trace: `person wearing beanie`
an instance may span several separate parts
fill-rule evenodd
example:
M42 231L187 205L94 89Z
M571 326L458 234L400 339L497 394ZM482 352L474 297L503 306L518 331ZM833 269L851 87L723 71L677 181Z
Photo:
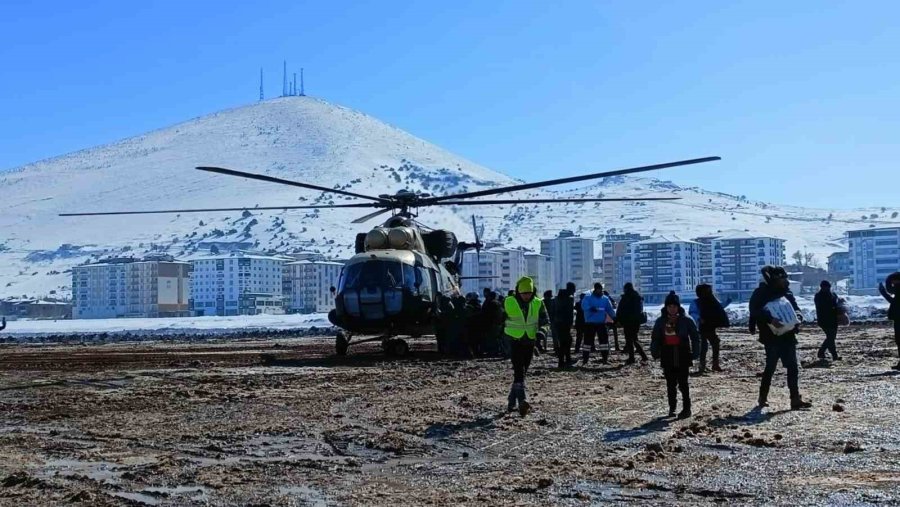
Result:
M819 326L824 332L826 337L819 349L817 356L819 360L825 360L826 356L826 351L830 353L834 362L840 360L836 348L836 341L840 315L846 315L845 308L838 296L831 289L831 283L824 279L820 284L820 291L816 293L814 300L816 311L816 319Z
M720 361L720 339L716 332L717 328L730 326L730 322L725 309L732 301L728 301L723 305L716 297L710 284L700 284L695 289L696 299L691 302L688 313L698 326L701 338L700 363L698 374L704 374L706 370L706 361L708 349L712 348L712 371L721 372Z
M585 320L585 333L582 345L582 364L587 365L593 344L596 337L598 341L597 348L601 354L601 363L607 364L610 348L607 324L614 322L616 314L610 299L603 294L602 284L595 282L593 292L585 297L581 303Z
M557 348L558 368L562 369L572 365L571 354L572 340L571 331L574 319L574 284L572 284L571 293L568 287L565 289L560 289L555 299L555 307L551 316L554 338L557 344Z
M665 375L670 418L676 416L677 400L677 391L680 390L682 395L682 410L677 416L680 420L692 416L689 386L689 377L692 360L699 357L700 343L700 336L694 321L685 314L677 294L673 291L667 295L661 316L655 322L651 337L651 354L654 359L659 359Z
M879 291L885 300L889 303L888 318L893 321L895 340L898 350L898 355L900 355L900 272L894 272L886 278L885 283L879 283ZM892 368L900 371L900 361Z
M536 342L546 338L550 321L546 308L540 298L535 297L536 288L533 279L526 276L518 280L514 296L506 298L504 302L504 334L511 344L511 356L514 375L513 381L508 397L508 411L512 412L518 408L519 414L524 417L530 411L530 405L526 400L525 375L533 357Z
M797 340L796 336L803 316L789 288L789 281L786 271L780 266L766 266L760 270L764 280L752 294L749 305L751 332L759 331L758 341L764 345L765 349L766 362L760 385L758 407L766 407L772 379L779 361L787 371L787 382L790 394L792 410L806 409L812 407L809 402L802 400L799 390L799 366L796 352Z
M646 322L646 316L644 312L643 299L640 294L634 288L631 282L624 284L623 293L619 300L616 319L622 326L625 339L625 351L628 356L625 364L633 364L635 361L635 351L641 356L642 363L648 360L639 340L640 325Z

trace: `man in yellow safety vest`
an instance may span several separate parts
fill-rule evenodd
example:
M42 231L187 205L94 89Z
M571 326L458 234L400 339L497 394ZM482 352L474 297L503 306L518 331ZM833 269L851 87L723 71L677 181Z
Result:
M526 400L525 381L525 375L533 356L536 342L545 339L548 333L550 321L547 310L541 299L535 297L536 288L533 280L529 277L523 277L517 282L514 296L504 299L504 333L511 346L511 355L514 374L514 378L508 398L508 411L513 412L517 407L521 416L525 416L531 408Z

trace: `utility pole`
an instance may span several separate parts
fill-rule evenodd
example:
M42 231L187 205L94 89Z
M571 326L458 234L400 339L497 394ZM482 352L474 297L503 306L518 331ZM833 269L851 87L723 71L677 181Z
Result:
M293 73L293 88L292 95L296 96L297 94L297 74L295 73Z
M286 59L283 64L283 88L282 97L287 96L288 91L287 78L287 74Z
M262 101L264 100L264 96L263 77L263 69L261 66L260 71L260 79L259 96L259 100Z
M304 83L304 73L303 75L304 70L305 69L301 68L300 79L300 96L305 96Z

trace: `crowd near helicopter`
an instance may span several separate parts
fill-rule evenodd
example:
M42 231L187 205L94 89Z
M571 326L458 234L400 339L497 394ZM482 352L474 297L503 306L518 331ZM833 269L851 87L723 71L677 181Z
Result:
M474 243L460 242L452 231L431 229L416 221L418 209L439 206L480 206L543 203L551 204L638 201L673 201L676 197L618 198L591 198L475 199L482 197L622 175L645 172L720 160L720 156L700 158L610 171L440 196L406 190L373 196L265 175L217 167L196 167L202 171L292 186L350 197L361 201L344 204L256 207L252 210L275 210L349 208L368 208L376 210L351 222L360 224L386 213L393 214L384 223L356 236L355 255L343 266L338 285L332 289L336 308L329 313L329 321L339 329L334 340L337 355L345 355L350 345L371 341L381 341L385 353L404 356L410 348L402 337L434 336L443 298L458 296L463 278L461 258L464 251L474 248L478 253L483 246L476 230ZM241 211L249 209L245 208L225 208L66 213L59 216L86 216Z

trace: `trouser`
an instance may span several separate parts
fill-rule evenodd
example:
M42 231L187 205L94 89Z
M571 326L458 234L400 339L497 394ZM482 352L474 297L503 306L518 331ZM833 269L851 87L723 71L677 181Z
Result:
M607 324L607 335L609 334L608 331L611 330L614 338L614 350L618 352L620 350L618 333L616 324Z
M576 336L574 348L576 355L580 351L582 346L584 335L584 331L585 325L581 324L579 325L575 325Z
M760 387L759 401L764 402L767 400L771 382L779 360L787 371L787 382L790 394L791 400L796 400L800 399L798 381L799 373L799 369L796 352L796 344L793 339L782 338L776 337L773 342L765 344L766 362Z
M706 330L701 332L700 370L702 371L706 369L706 362L708 349L712 347L712 358L713 368L719 368L720 348L720 339L714 329L712 330Z
M830 353L833 359L837 359L838 356L836 348L836 338L838 329L836 325L834 326L823 326L821 327L826 336L818 351L818 357L824 360L826 351Z
M513 407L517 402L521 403L526 401L525 380L525 376L532 360L535 343L526 337L519 339L509 340L511 349L511 357L514 377L508 398L509 404Z
M898 356L900 356L900 320L895 320L894 323L895 342L898 348Z
M588 361L591 351L594 347L595 337L597 340L596 349L600 352L603 363L608 360L609 352L609 339L606 324L585 324L585 330L584 341L582 345L582 355L584 363Z
M677 391L680 390L682 395L683 410L689 411L691 408L691 404L688 380L689 376L690 368L686 366L664 366L663 369L667 387L667 394L670 411L675 412L677 404Z
M630 361L634 360L635 351L641 356L642 360L646 360L647 357L639 341L639 336L640 324L627 324L623 326L623 330L625 338L625 351L628 355Z
M571 325L563 324L556 324L554 327L554 335L558 341L557 354L560 367L564 366L571 362L571 348L572 344Z

